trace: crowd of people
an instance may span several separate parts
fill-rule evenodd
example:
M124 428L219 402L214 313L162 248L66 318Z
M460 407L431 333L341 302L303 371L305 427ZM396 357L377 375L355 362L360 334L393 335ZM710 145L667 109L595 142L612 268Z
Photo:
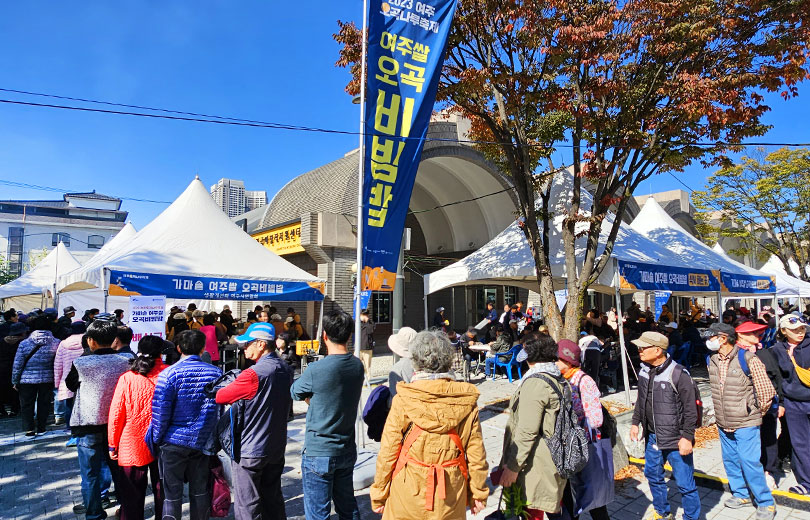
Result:
M733 508L756 506L757 519L773 519L775 508L772 492L786 456L798 483L789 491L810 496L810 339L806 338L807 319L797 312L751 314L745 308L727 309L719 319L701 309L682 315L677 325L666 307L657 321L632 304L625 316L591 310L583 319L580 341L554 340L542 321L512 304L499 315L490 303L483 324L457 335L445 318L425 332L404 327L388 339L388 347L400 358L390 370L389 382L365 408L364 419L380 436L375 479L370 491L371 508L385 518L460 518L483 510L493 485L509 490L515 515L531 518L575 518L587 511L595 520L609 519L607 507L613 499L612 445L617 434L614 420L600 402L600 372L604 351L621 325L638 359L637 396L629 438L645 444L645 475L652 491L655 518L672 519L663 466L668 463L678 487L685 519L697 519L701 513L692 460L696 429L702 425L702 402L689 368L705 354L724 464L732 496L724 505ZM59 318L53 308L24 315L7 310L0 328L3 415L20 414L25 435L44 433L55 402L57 422L67 424L77 451L83 503L73 509L91 519L106 518L114 488L121 518L144 518L147 485L151 485L156 517L180 519L186 481L191 518L205 518L230 504L216 484L221 450L230 458L235 516L239 518L286 518L281 482L293 399L308 403L301 467L304 509L307 519L328 519L333 505L341 520L361 517L352 487L357 453L354 427L372 356L355 357L348 347L355 321L342 310L329 313L323 318L321 343L328 354L295 377L294 341L308 339L293 308L284 320L273 308L257 307L243 324L226 308L220 313L173 309L166 325L167 339L146 335L131 350L132 330L122 323L123 312L108 314L91 309L78 321L75 309L67 307ZM499 463L490 474L480 425L477 388L469 382L470 366L480 354L469 347L487 344L486 376L494 377L498 357L515 356L524 369L511 400ZM241 371L225 371L216 364L222 342L238 343L247 361ZM360 347L368 352L374 347L373 322L363 312ZM689 340L702 347L679 358L678 347ZM769 329L777 329L773 343L765 345ZM559 451L562 443L580 449Z

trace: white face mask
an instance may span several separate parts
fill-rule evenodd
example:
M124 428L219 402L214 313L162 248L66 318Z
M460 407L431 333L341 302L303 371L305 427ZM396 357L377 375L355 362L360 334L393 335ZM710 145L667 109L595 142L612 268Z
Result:
M715 352L719 350L721 346L721 343L717 337L712 337L706 341L706 348L710 351Z

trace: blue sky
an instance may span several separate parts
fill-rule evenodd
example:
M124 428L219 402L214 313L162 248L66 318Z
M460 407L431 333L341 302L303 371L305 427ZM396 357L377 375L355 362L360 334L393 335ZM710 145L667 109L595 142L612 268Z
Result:
M339 47L332 39L337 20L361 19L361 0L330 2L152 2L115 1L3 3L0 10L0 87L267 121L356 131L359 109L343 91L349 73L334 66ZM243 179L249 189L266 189L270 197L293 177L339 157L358 145L356 136L298 132L160 120L0 104L0 179L81 191L93 189L111 195L172 201L197 174L208 187L222 177ZM772 141L810 142L810 103L801 97L790 102L771 96L773 110L764 120L775 127L766 137ZM139 229L152 220L166 205L128 201L123 205ZM60 194L0 185L0 198L58 198ZM666 174L641 185L637 195L682 187ZM701 187L707 172L696 165L680 176L689 186ZM42 102L49 100L0 92L0 98ZM804 86L801 92L810 97L810 87Z

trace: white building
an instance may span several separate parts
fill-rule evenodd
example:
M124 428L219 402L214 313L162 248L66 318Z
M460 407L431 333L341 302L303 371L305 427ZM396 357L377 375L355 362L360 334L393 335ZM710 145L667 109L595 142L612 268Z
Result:
M245 192L245 197L246 203L245 212L250 211L267 205L267 192L263 190L259 191L253 191L249 190Z
M87 260L124 226L128 213L120 210L121 199L92 192L86 193L66 193L61 200L0 200L0 255L9 265L9 271L17 276L28 269L32 260L38 260L62 241L79 263Z
M243 181L223 178L210 188L212 196L219 207L230 217L243 213L246 205L245 196L245 187Z

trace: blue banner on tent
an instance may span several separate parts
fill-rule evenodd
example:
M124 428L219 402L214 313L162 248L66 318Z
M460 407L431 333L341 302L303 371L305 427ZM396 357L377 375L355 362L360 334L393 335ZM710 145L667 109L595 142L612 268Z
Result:
M671 295L671 291L661 291L657 290L654 294L655 300L655 318L657 322L660 317L663 310L663 306L668 302Z
M394 286L404 224L427 130L433 109L446 44L457 0L425 0L421 1L371 0L369 7L366 110L365 115L365 165L362 224L363 229L361 289L391 291Z
M620 277L621 289L644 290L656 290L682 292L716 292L720 290L720 284L717 276L711 270L674 267L661 265L619 261L618 264Z
M263 280L251 280L227 278L187 276L132 272L110 270L109 294L125 296L138 295L164 295L171 298L222 300L306 301L323 301L323 283L317 283Z
M767 294L776 292L774 277L737 274L721 272L722 292L727 293Z

